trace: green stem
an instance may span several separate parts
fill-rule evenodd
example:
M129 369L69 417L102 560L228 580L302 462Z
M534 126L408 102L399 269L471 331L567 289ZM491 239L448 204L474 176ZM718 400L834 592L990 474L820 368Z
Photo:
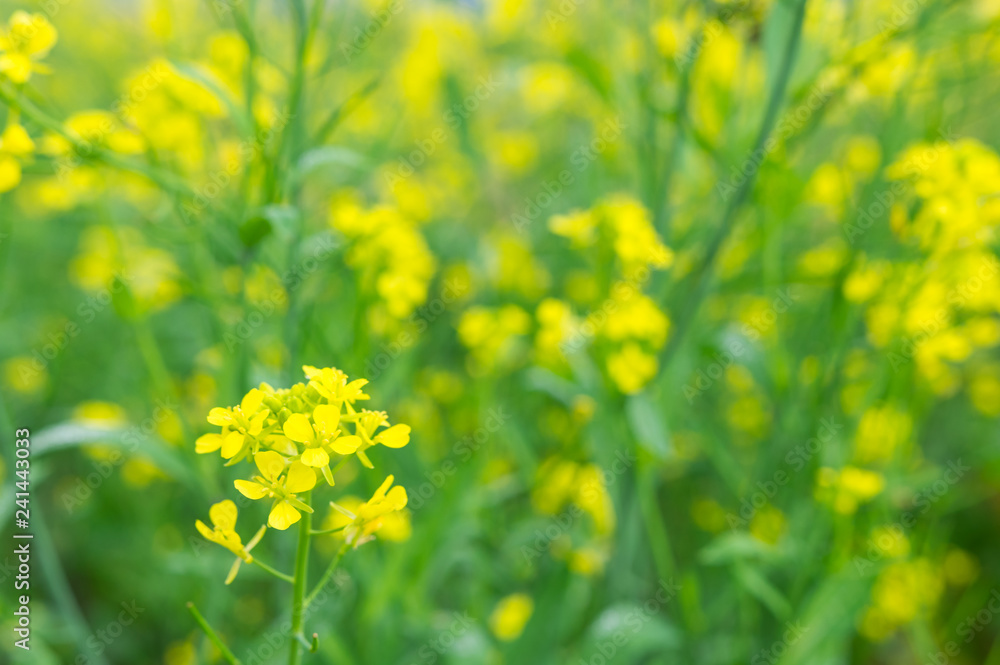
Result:
M735 222L737 213L750 194L760 168L746 177L733 195L723 215L722 221L701 263L700 273L694 278L693 289L683 288L688 303L677 315L677 330L663 351L661 367L665 368L678 350L684 337L697 313L713 278L716 259ZM769 140L782 105L800 39L807 0L799 0L797 6L781 63L775 82L770 94L765 112L754 147L751 154L759 154Z
M259 567L276 577L290 583L294 583L296 579L287 574L283 573L264 563L254 556L252 563L253 564Z
M240 665L240 662L207 622L195 606L193 602L188 602L187 607L191 614L207 636L219 650L227 662L233 665Z
M310 605L318 594L325 586L339 565L340 562L350 546L346 541L340 549L335 557L331 562L321 578L318 584L308 596L305 601L306 606Z
M291 635L289 651L289 665L298 665L300 661L300 644L295 636L302 632L303 616L305 605L305 593L307 581L309 547L310 547L311 513L303 512L299 524L299 534L294 577L291 624ZM311 491L302 495L302 501L310 505Z
M312 530L310 535L321 535L335 533L343 530L346 526L343 526L334 528L322 530Z

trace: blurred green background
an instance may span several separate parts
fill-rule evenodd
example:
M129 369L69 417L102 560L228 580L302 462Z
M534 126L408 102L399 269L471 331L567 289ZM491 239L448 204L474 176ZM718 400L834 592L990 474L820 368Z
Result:
M234 405L262 380L280 389L302 380L301 366L334 367L371 382L372 407L413 428L408 447L370 451L377 471L346 465L323 500L364 501L390 472L409 494L408 510L385 522L375 541L350 552L305 626L320 642L304 663L774 664L999 663L1000 560L996 549L1000 395L1000 284L996 227L1000 222L1000 4L994 0L485 1L155 0L132 2L0 1L0 357L3 534L0 662L212 664L225 661L184 607L191 600L245 665L286 662L291 588L250 565L225 587L232 554L200 537L193 524L250 472L194 453L211 407ZM31 429L31 652L15 649L15 428ZM272 530L253 553L291 571L296 535ZM340 546L336 536L316 537L310 576L314 581ZM243 502L239 528L245 541L266 520L267 508Z

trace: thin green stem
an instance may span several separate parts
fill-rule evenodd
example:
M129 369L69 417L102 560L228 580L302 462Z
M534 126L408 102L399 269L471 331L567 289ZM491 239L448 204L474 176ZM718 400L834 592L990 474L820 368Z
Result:
M663 351L661 365L665 368L678 350L699 309L714 275L714 268L717 257L734 224L738 212L748 197L756 180L758 168L746 177L732 196L724 212L722 221L707 250L692 289L684 288L688 303L677 316L677 330ZM798 0L782 60L766 108L754 147L751 154L760 154L769 140L778 118L793 66L801 35L807 0Z
M53 118L32 102L21 95L13 94L0 87L0 99L11 108L20 112L42 127L49 130L67 140L78 154L90 156L93 161L101 162L118 169L139 174L149 179L165 191L180 197L192 198L194 193L183 179L169 172L128 161L108 151L81 141L66 130L62 123Z
M240 665L240 662L212 628L198 610L193 602L188 602L187 607L191 614L210 640L219 650L227 662L233 665Z
M311 513L303 512L299 524L299 533L293 587L291 626L291 637L289 651L289 665L298 665L300 661L300 644L295 636L302 632L303 617L305 605L305 592L307 584L308 560L311 536ZM311 491L302 495L302 501L310 505Z
M252 561L253 564L259 567L276 577L290 583L294 584L295 580L292 576L281 572L275 569L269 565L262 562L258 558L254 557Z
M322 530L312 530L310 535L319 535L330 534L342 531L346 527L344 526L334 528Z
M306 606L310 605L318 594L323 589L338 567L343 557L350 547L350 544L345 542L341 547L336 555L327 568L317 585L307 597L305 601Z

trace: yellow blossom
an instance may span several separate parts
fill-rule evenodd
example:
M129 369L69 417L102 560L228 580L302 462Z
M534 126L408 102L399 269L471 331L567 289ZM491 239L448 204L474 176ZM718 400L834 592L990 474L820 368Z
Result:
M497 605L490 617L489 622L491 630L498 640L508 642L517 639L523 631L534 610L534 603L530 596L522 593L516 593L503 598Z
M234 562L226 579L225 584L230 584L236 576L242 561L253 563L253 557L248 553L263 537L266 527L262 526L248 543L244 545L239 535L235 530L238 512L235 503L230 500L225 500L212 505L208 513L213 526L210 528L200 520L196 520L196 527L203 537L224 547L238 556Z

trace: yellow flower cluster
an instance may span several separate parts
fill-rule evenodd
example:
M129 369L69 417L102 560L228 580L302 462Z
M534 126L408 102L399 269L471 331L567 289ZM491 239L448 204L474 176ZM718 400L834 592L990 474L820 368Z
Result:
M847 515L855 513L861 503L866 503L882 492L885 484L884 477L880 473L851 466L846 466L840 470L824 467L819 470L815 492L817 500L831 506L836 512Z
M910 561L902 561L891 563L879 574L872 591L871 603L861 619L861 632L872 640L884 640L896 629L909 623L932 610L943 590L943 582L940 574L927 559L920 558Z
M157 311L166 307L179 299L182 293L180 270L169 252L148 246L141 233L131 228L114 229L107 226L91 226L81 234L79 252L70 264L70 279L79 287L92 293L112 293L127 290L139 312Z
M627 394L637 393L657 374L658 362L656 354L666 343L670 327L670 320L648 296L631 289L623 289L614 300L616 306L612 308L601 330L602 336L614 344L616 349L607 358L607 368L610 377L620 391Z
M911 362L937 394L950 394L958 387L961 378L956 366L970 359L976 351L1000 344L1000 324L995 316L1000 310L1000 264L989 247L1000 219L1000 157L986 147L969 139L951 143L919 144L905 151L886 173L896 182L886 199L891 226L902 241L914 244L926 255L916 262L871 261L863 256L845 280L845 296L852 301L865 304L865 319L869 340L877 347L889 349L889 361L895 370ZM928 271L926 260L935 267Z
M531 326L531 317L521 308L511 303L498 308L491 308L480 306L473 307L464 312L458 324L458 336L463 345L470 349L477 371L491 371L506 360L511 352L515 338L527 334Z
M913 427L912 418L909 413L894 406L887 405L870 408L863 414L856 431L854 443L854 458L860 463L889 462L898 451L909 443Z
M316 470L320 471L330 486L334 484L332 461L339 460L335 469L355 455L365 467L374 468L365 451L377 445L399 448L409 443L410 427L401 423L390 427L386 413L356 408L356 403L370 398L363 391L366 379L351 380L339 369L304 366L308 383L299 383L288 389L275 389L265 383L249 392L237 407L212 409L207 419L210 423L221 427L221 432L202 435L196 442L196 452L203 454L218 452L230 465L252 458L259 472L250 479L234 481L236 489L251 500L268 499L273 501L268 520L270 527L283 530L300 520L302 511L314 512L303 496L316 486ZM354 515L349 530L353 545L364 542L378 526L379 519L388 512L401 509L406 503L405 489L395 488L386 494L391 476L373 498Z
M30 159L35 150L35 144L28 134L24 127L16 122L10 122L0 136L0 193L10 191L20 184L22 176L22 164Z
M535 488L532 493L532 503L539 512L549 515L566 515L572 517L580 511L589 516L592 526L583 543L574 547L569 533L561 534L550 550L556 556L565 557L573 570L582 574L593 574L602 570L607 556L605 539L614 531L616 520L613 504L607 488L604 471L598 465L579 463L559 457L551 457L539 467ZM556 521L562 525L563 520L557 517Z
M46 56L55 44L58 37L56 30L43 15L17 11L11 17L5 27L0 28L0 75L17 84L27 83L33 73L49 73L49 69L38 61Z
M567 214L554 216L548 221L549 228L553 233L570 239L574 247L583 248L593 246L599 239L610 242L626 276L630 277L638 270L645 268L666 269L673 263L673 252L662 243L654 228L648 212L643 205L628 195L618 194L602 200L589 211L573 211Z
M666 269L672 265L674 256L657 235L648 211L636 199L620 194L605 198L588 211L575 211L550 218L548 226L554 234L568 238L574 248L583 249L593 246L611 246L623 277L614 284L601 312L595 312L588 320L611 345L605 360L609 377L620 391L627 394L638 393L658 372L657 352L665 345L670 327L670 320L641 289L651 269Z
M334 197L331 207L330 224L350 240L351 246L347 256L348 263L360 273L360 281L364 289L379 300L369 313L369 323L377 330L387 330L385 318L397 321L404 321L427 299L429 284L436 270L436 261L417 227L396 209L388 206L377 206L369 210L364 210L352 195L344 194Z

